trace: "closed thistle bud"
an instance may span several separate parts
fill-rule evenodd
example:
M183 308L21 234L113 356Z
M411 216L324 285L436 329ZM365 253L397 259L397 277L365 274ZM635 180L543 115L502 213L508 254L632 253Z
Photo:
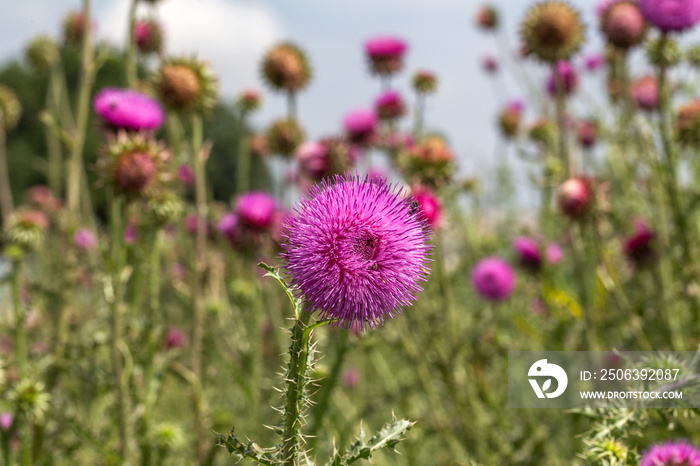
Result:
M635 222L635 232L624 240L623 251L630 262L637 266L643 266L648 264L656 258L656 253L654 245L656 235L649 227L647 223L643 220L639 220Z
M434 73L424 70L422 70L415 73L412 81L413 87L416 92L420 94L431 94L435 92L437 88L437 79Z
M565 215L571 218L581 218L589 211L593 203L593 196L592 183L588 178L580 177L575 177L564 181L559 187L557 193L557 201L560 211Z
M63 32L64 44L71 46L79 45L83 41L84 27L84 18L82 12L74 11L67 14L64 19L62 24Z
M44 234L49 225L48 217L43 212L34 210L16 213L10 220L9 226L5 233L6 238L9 244L19 247L24 252L32 251L38 249L42 244L44 240Z
M531 141L541 144L545 146L550 146L555 141L556 133L555 123L551 119L545 118L539 118L531 125L528 131L528 136Z
M187 58L170 58L163 63L154 80L155 86L162 102L171 110L182 113L196 112L203 113L211 110L216 103L218 96L218 86L216 78L208 65L199 60Z
M619 0L614 2L605 8L601 16L601 30L606 37L609 43L618 48L622 49L626 49L639 44L644 40L646 32L646 22L639 8L635 2L627 0Z
M51 37L44 35L40 35L35 37L30 41L25 50L25 59L34 70L45 71L52 67L58 58L58 49L55 43Z
M240 94L236 101L236 106L240 108L243 113L249 113L256 110L260 107L261 103L261 98L260 93L256 90L252 89L248 89Z
M653 76L644 76L635 80L634 80L631 86L631 95L637 107L642 110L650 112L656 110L659 104L659 94L657 78Z
M686 146L692 146L697 147L700 143L700 98L693 101L680 107L677 113L676 122L676 130L678 139L680 143Z
M499 124L502 135L509 139L514 137L519 133L522 118L522 114L524 110L524 104L518 100L514 100L507 104L506 106L499 116Z
M489 31L497 29L499 24L499 17L498 12L493 6L489 5L485 5L480 7L476 14L476 23L481 29Z
M163 29L160 23L151 19L137 21L134 26L134 33L137 47L141 53L146 54L161 53L163 48Z
M169 190L162 190L148 200L147 209L155 222L160 226L175 222L181 218L184 212L184 206L179 197Z
M682 54L678 42L670 38L666 38L665 42L658 38L649 41L646 50L647 58L651 64L657 67L663 65L667 67L674 66L680 62Z
M578 12L566 2L547 0L537 3L530 8L520 28L520 33L527 51L543 61L552 63L561 60L566 60L579 50L585 39L585 27L581 20Z
M20 119L22 111L22 107L14 91L5 85L0 84L0 115L4 129L7 131L14 129L18 123Z
M378 117L383 120L394 120L406 114L406 106L400 94L395 91L386 91L375 100L375 110Z
M276 91L296 92L305 88L309 83L312 76L312 71L306 55L301 48L290 42L284 42L276 45L267 52L262 62L262 73L265 83L271 88Z
M548 77L546 84L546 90L550 96L555 97L558 93L558 86L561 85L563 94L568 95L574 92L578 86L578 75L572 65L567 61L559 61L554 68Z
M289 158L294 152L298 145L303 141L305 136L302 128L298 123L296 119L290 118L285 118L273 122L268 128L266 132L266 138L270 153L278 154Z
M267 140L265 134L253 134L249 139L249 149L251 154L256 157L262 157L268 154L269 150Z
M582 120L576 128L577 132L577 138L580 145L585 148L588 149L594 146L597 140L598 126L596 120Z

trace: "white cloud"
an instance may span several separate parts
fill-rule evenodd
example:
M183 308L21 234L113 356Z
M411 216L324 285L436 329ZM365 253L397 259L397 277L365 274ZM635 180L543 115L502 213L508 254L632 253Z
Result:
M169 0L158 4L157 12L166 32L166 50L171 55L195 55L209 62L220 79L222 90L225 94L232 95L247 87L260 87L258 76L258 61L267 48L284 36L283 29L275 14L264 5L235 4L225 0ZM118 43L124 43L126 35L126 22L129 4L129 0L117 0L112 2L100 17L100 35ZM149 13L149 8L139 9L140 14Z

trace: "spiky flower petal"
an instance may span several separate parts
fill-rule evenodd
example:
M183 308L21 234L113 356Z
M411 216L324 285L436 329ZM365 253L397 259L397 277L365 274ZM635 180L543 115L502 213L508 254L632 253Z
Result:
M554 62L568 59L579 50L585 39L585 27L581 20L580 15L568 2L547 0L535 4L529 10L520 28L520 33L528 53L533 54L541 60L547 62Z
M412 208L412 198L403 198L401 191L383 181L347 175L332 178L312 187L305 198L287 218L283 227L285 267L306 303L307 310L320 313L320 317L338 319L337 323L348 327L356 323L363 329L367 326L373 328L400 313L400 308L411 304L421 290L419 283L427 278L430 231L419 211Z

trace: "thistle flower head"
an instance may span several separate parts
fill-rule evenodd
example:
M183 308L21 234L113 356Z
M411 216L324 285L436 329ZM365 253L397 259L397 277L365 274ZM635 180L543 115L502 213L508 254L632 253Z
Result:
M527 51L543 61L548 62L554 62L568 59L579 50L584 41L585 35L585 27L581 20L580 15L569 3L562 1L545 0L535 4L529 10L520 27L520 33Z
M187 344L187 338L186 334L177 327L171 326L168 330L165 340L165 347L168 349L175 349L183 347Z
M267 229L272 223L274 214L277 209L276 199L264 192L253 191L242 195L237 201L235 211L240 221L247 226L254 229L261 230Z
M20 211L11 217L6 231L5 236L9 244L20 247L23 251L30 251L38 249L42 244L44 240L45 232L49 225L49 219L43 212L35 210Z
M683 145L697 147L700 143L700 99L697 99L680 107L677 112L676 121L676 131L678 139Z
M646 20L654 26L664 32L681 31L691 28L700 21L700 0L638 0L639 7Z
M508 138L512 138L517 135L520 129L521 122L524 109L524 103L520 100L515 99L507 103L499 116L499 126L504 137Z
M306 175L313 180L319 181L323 178L348 171L352 166L354 161L348 144L343 138L335 137L328 137L318 141L308 142L304 143L297 148L296 155L301 171Z
M55 197L48 186L42 185L36 185L28 188L26 195L29 204L33 207L46 212L54 212L60 209L62 206L61 200Z
M4 432L8 432L13 423L13 418L14 420L12 413L8 412L2 412L4 413L0 413L0 429Z
M260 92L254 89L247 89L241 93L238 97L236 101L236 105L240 108L242 112L249 113L256 110L260 107L262 99L261 98Z
M346 114L343 120L343 125L346 134L351 143L364 145L370 142L375 133L377 125L377 117L374 111L369 109L357 109Z
M420 70L413 75L412 84L415 91L420 94L431 94L435 92L437 88L437 77L433 72L425 70Z
M82 250L85 251L93 250L97 245L97 237L91 230L87 229L79 229L74 236L74 242L77 247Z
M161 100L169 109L183 114L192 113L204 113L210 111L214 106L218 97L218 85L217 80L213 72L205 62L192 58L180 58L168 58L162 64L154 79L154 83Z
M376 113L381 120L394 120L406 114L406 106L401 95L395 91L386 91L375 100L375 107Z
M513 247L515 251L520 264L523 268L534 271L539 271L542 265L542 255L539 242L533 238L522 236L516 238L513 243Z
M319 313L322 318L337 319L337 324L347 327L357 323L363 329L367 326L373 328L400 313L400 308L411 304L420 290L419 282L427 279L430 231L420 213L412 208L412 199L403 197L401 191L381 180L362 179L348 174L327 179L312 187L283 225L285 267L303 298L309 311Z
M7 86L0 84L0 117L2 117L2 122L5 130L9 131L15 128L19 121L22 111L22 107L18 98L15 92Z
M370 64L370 68L373 74L389 76L398 72L403 68L403 57L408 48L408 44L402 39L392 36L380 36L367 40L364 45L365 52Z
M485 71L489 73L495 73L498 71L499 65L497 58L490 54L486 54L488 55L483 56L481 62L482 60L482 66Z
M73 46L78 45L82 42L84 33L85 22L83 14L81 11L70 11L64 18L62 24L64 43L66 45Z
M251 136L248 142L250 152L252 156L259 157L263 157L269 153L269 149L267 141L266 136L263 134L258 133Z
M640 462L640 466L700 466L700 450L686 441L677 441L654 445L643 454Z
M601 13L601 30L606 37L609 43L620 49L627 49L639 44L644 40L646 32L646 22L636 2L631 0L618 0L610 3Z
M437 135L429 135L417 144L408 146L400 153L399 160L400 167L408 179L414 179L422 185L434 187L446 183L451 177L455 170L454 155L443 138Z
M656 235L649 227L647 223L643 220L639 220L635 222L635 232L624 240L623 251L630 262L637 266L642 266L647 264L655 259L655 252L654 243Z
M477 10L476 17L476 23L481 29L489 31L494 30L498 27L499 23L499 17L498 12L493 6L489 5L483 5Z
M556 128L555 124L550 118L540 117L528 128L528 136L531 141L546 146L552 145L556 137Z
M25 50L25 57L30 66L36 70L47 70L51 68L59 57L58 47L52 38L46 35L40 35L33 38L28 44Z
M560 84L564 95L569 95L577 89L579 80L578 75L570 62L562 60L557 63L550 74L547 79L546 88L549 95L553 97L557 95L558 87Z
M597 53L593 53L585 56L583 61L585 69L592 72L597 71L603 68L606 63L606 59L604 55Z
M559 187L557 193L557 200L560 211L564 214L572 218L579 218L583 216L588 212L592 205L594 200L594 195L591 181L587 178L583 177L573 177L563 182Z
M631 85L631 93L633 100L638 108L644 111L650 112L656 110L659 104L659 95L657 78L653 76L643 76L633 81Z
M290 42L284 42L276 45L267 52L262 62L262 75L266 84L274 91L296 92L305 88L309 83L312 76L312 70L305 52L298 46Z
M268 148L270 152L287 157L291 157L298 146L304 139L304 131L296 119L290 118L284 118L274 121L268 128L265 135Z
M597 141L598 125L596 121L591 119L586 119L581 121L580 121L576 127L576 133L577 139L580 145L584 148L588 149L594 146Z
M490 257L481 260L473 269L471 277L473 286L482 297L492 301L501 301L507 299L513 292L515 285L515 273L509 264L500 258L494 257Z
M144 54L153 54L162 53L164 38L163 29L160 23L152 19L138 20L134 26L135 41L139 51Z
M162 124L166 115L158 102L145 94L129 89L105 88L97 94L93 102L94 110L103 121L111 128L137 131L144 130L157 130Z
M427 221L431 228L435 229L440 226L443 216L442 205L438 197L430 188L423 186L417 186L412 189L412 194L418 205L417 206Z

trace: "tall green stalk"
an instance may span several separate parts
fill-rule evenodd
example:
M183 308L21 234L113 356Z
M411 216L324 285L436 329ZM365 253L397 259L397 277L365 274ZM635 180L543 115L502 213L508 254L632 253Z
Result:
M126 55L125 72L126 70L126 81L128 86L134 88L137 83L136 43L135 32L135 26L136 8L139 0L131 0L128 19L128 23Z
M248 113L244 108L240 113L238 124L238 140L239 144L238 151L237 179L236 186L236 193L241 194L247 192L250 186L250 169L251 159L250 148L245 133L245 124Z
M7 161L5 138L6 138L4 119L3 113L0 109L0 208L3 220L3 225L7 227L10 218L14 211L14 206L10 183Z
M12 302L15 320L15 350L17 362L18 377L21 382L27 379L27 354L26 331L26 315L22 307L21 300L21 293L23 266L22 259L15 259L13 264L12 283ZM30 424L26 416L22 419L20 429L21 451L21 464L25 466L33 465L31 443Z
M556 96L555 95L556 113L556 120L558 131L558 148L560 160L566 177L570 177L574 168L570 159L570 154L568 148L568 134L566 120L566 92L563 77L558 71L556 62L552 66L552 71L555 82Z

